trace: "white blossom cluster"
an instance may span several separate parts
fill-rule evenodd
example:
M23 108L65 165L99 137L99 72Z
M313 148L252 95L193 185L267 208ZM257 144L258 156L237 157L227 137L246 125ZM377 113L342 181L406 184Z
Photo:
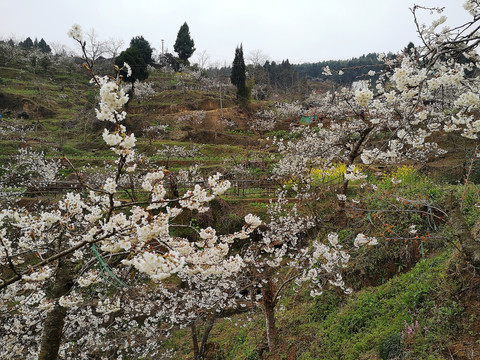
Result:
M153 125L148 127L143 130L144 135L148 138L150 142L155 139L161 138L165 136L167 132L168 125L162 124L158 125Z
M303 112L303 106L297 101L295 101L290 103L286 102L281 103L277 102L275 105L275 110L279 119L283 119L288 118L301 116Z
M61 168L61 160L48 159L43 152L35 151L30 148L20 148L17 153L8 164L2 165L0 169L1 174L0 179L0 194L3 200L7 200L21 195L27 188L36 189L40 189L58 180L58 172Z
M480 14L480 5L477 0L467 0L463 5L464 9L469 12L471 16L476 17Z
M201 124L205 119L207 114L205 110L200 110L198 111L190 112L186 114L181 115L177 117L177 122L186 124L193 125L193 126Z
M247 281L262 292L254 300L265 303L265 289L272 285L282 289L283 284L293 281L299 286L307 283L311 289L311 296L321 295L323 287L327 284L340 287L347 293L352 292L345 284L340 271L347 266L350 256L339 243L338 235L334 233L328 233L326 241L317 240L312 243L304 242L304 237L308 230L315 226L315 218L301 216L297 211L296 206L290 207L285 197L285 192L280 192L276 201L271 203L268 209L270 221L264 224L268 228L261 231L261 241L250 244L243 252L243 257L246 265L242 275L248 279ZM284 276L279 273L278 268L288 269L288 275ZM279 292L274 296L279 296Z
M362 245L370 245L368 246L376 245L378 244L378 240L374 237L368 237L365 235L361 233L359 233L356 237L354 241L354 245L355 247L359 247Z
M82 40L83 36L81 27L77 24L74 24L68 32L68 36L74 39L78 40Z
M268 131L274 129L279 119L275 110L265 110L261 111L255 113L255 117L252 120L250 126L252 130L257 131Z
M394 72L380 73L376 83L357 89L340 89L336 93L316 94L310 97L308 102L326 121L314 130L302 130L299 138L291 141L273 140L282 156L274 171L277 176L292 176L307 183L311 168L320 168L336 161L342 162L349 166L360 159L364 164L381 163L397 163L405 159L425 161L428 157L442 155L445 151L437 146L435 135L442 131L450 132L455 131L470 139L477 139L480 128L480 122L473 113L479 107L480 97L476 78L465 74L475 68L474 62L461 64L444 55L450 51L457 51L451 42L458 43L458 39L468 31L448 30L440 35L434 31L444 20L443 18L430 29L423 29L425 46L418 48L414 54L400 54L395 61L384 58ZM376 140L377 136L388 132L393 134L383 141ZM479 6L467 1L466 6L470 10ZM351 180L351 175L348 171L344 180ZM467 53L474 61L476 55ZM432 62L431 66L425 66L427 62Z
M128 96L118 83L110 80L107 76L103 77L96 77L95 82L100 85L100 95L101 101L99 104L100 110L96 109L97 119L102 120L109 121L114 123L118 123L125 119L126 115L126 112L122 110L124 105L128 102Z
M355 165L349 165L346 169L346 171L344 175L344 178L347 180L352 181L364 179L368 176L364 174L359 171L360 170L356 168Z
M157 93L153 86L155 85L151 82L142 82L137 79L133 85L134 92L133 93L134 97L137 101L139 103L143 101L147 101L153 97ZM130 93L133 84L129 83L127 84L122 84L122 89L126 94ZM127 71L127 76L131 76L131 70L129 66L125 62L124 66L130 71Z
M363 89L360 89L355 91L355 100L360 106L365 107L368 105L369 101L371 101L373 97L373 92L371 91L367 88Z
M157 155L162 158L170 159L171 158L178 158L182 159L187 158L193 158L199 155L201 150L202 146L196 144L189 147L178 145L162 145L162 148L157 151Z

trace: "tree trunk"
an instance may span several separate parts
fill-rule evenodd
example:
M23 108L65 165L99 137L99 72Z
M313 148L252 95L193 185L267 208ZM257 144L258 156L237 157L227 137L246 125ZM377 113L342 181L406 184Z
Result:
M72 263L68 261L68 259L63 258L58 260L59 262L56 274L56 278L52 289L50 298L56 300L56 303L53 309L48 313L45 321L40 350L38 358L40 360L54 360L58 358L58 353L62 338L62 335L67 309L58 304L58 299L69 292L73 285L73 274Z
M211 331L214 325L216 319L216 315L214 311L213 313L208 316L206 327L203 334L201 346L200 351L200 359L204 359L206 351L206 347L208 342L208 338Z
M272 355L276 353L277 341L277 330L275 324L275 316L274 311L275 307L274 290L274 285L271 279L269 279L267 285L266 283L262 289L262 293L265 319L266 323L266 333L269 351Z
M200 353L199 349L197 332L196 327L195 320L191 323L190 327L191 327L192 340L193 346L194 358L195 360L199 360L200 358Z
M194 357L195 360L203 360L205 357L206 351L209 335L212 329L216 319L216 315L217 314L213 313L208 316L205 329L202 338L201 343L199 346L198 338L198 334L195 321L192 321L190 326L191 328L192 338Z

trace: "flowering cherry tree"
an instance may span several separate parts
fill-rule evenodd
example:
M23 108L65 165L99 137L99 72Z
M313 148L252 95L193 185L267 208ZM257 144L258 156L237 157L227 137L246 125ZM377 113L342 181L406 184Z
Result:
M342 187L338 190L340 202L346 200L349 181L365 177L352 165L361 162L367 166L374 163L395 164L408 159L420 161L446 153L437 143L439 135L455 131L467 139L477 139L480 128L480 121L474 116L480 105L478 77L471 75L478 67L478 55L474 50L478 43L474 25L479 21L477 13L479 5L474 1L465 1L465 7L473 17L472 21L455 28L438 28L446 19L443 15L429 27L418 23L416 13L422 8L416 5L412 10L422 44L413 51L406 51L392 60L381 54L386 70L378 76L378 80L364 87L353 89L345 88L322 95L311 96L309 100L324 120L314 129L303 129L301 139L286 142L279 138L274 141L283 157L275 170L280 177L291 176L310 187L312 170L330 168L334 162L343 162L346 166ZM325 69L325 75L331 73L331 69ZM428 9L438 13L442 9Z
M35 211L12 207L0 210L0 305L2 321L0 328L0 357L56 359L60 350L64 358L79 355L77 344L85 349L102 347L120 357L130 349L140 356L157 356L154 344L139 350L135 344L135 335L127 335L137 324L143 323L143 334L155 338L161 323L168 319L170 323L191 326L195 357L202 358L206 341L198 342L196 324L199 319L211 320L225 308L238 306L238 298L260 302L264 311L269 351L276 352L275 308L284 288L293 282L310 286L314 297L328 284L349 292L340 271L349 262L349 255L342 246L336 233L318 235L311 244L306 240L305 231L314 230L318 219L299 214L296 207L287 203L282 192L276 202L271 204L266 225L255 215L245 215L245 225L234 234L218 234L214 228L194 228L180 218L207 211L209 202L226 191L230 184L218 173L209 177L204 186L198 185L177 197L168 197L165 185L166 169L154 167L137 176L137 195L122 183L126 177L139 172L139 156L135 151L136 137L121 124L127 115L123 109L129 98L121 86L122 77L97 77L86 54L80 26L74 26L68 33L82 46L84 66L92 75L92 83L99 87L101 101L96 112L98 120L110 122L113 130L105 129L101 137L116 156L115 168L95 187L78 172L78 178L86 190L68 193L57 204ZM437 30L444 17L427 27L415 20L423 45L414 52L401 54L396 60L384 59L388 69L374 84L353 90L345 89L318 98L314 105L326 120L316 129L305 129L298 141L274 141L283 157L275 170L277 175L305 179L306 189L310 191L312 169L330 168L335 161L342 161L346 165L339 201L346 201L348 181L365 177L353 166L360 160L367 165L375 162L396 163L406 158L419 160L442 153L433 136L443 132L456 131L467 138L476 139L480 124L475 115L480 103L477 78L469 75L477 66L478 55L473 51L478 44L475 24L479 21L480 5L477 1L467 0L464 6L473 18L471 22L457 28ZM358 233L353 246L376 245L375 238ZM124 288L111 294L98 289L107 277L113 285ZM190 236L175 236L172 229L190 228ZM126 346L113 338L121 332ZM253 242L248 239L256 229L258 233ZM205 340L214 322L208 322ZM127 63L120 70L131 72ZM67 340L62 344L62 330ZM91 265L98 263L100 272ZM252 289L247 295L242 289ZM414 14L421 8L413 7Z
M99 87L101 101L96 112L97 118L114 124L114 131L104 130L102 138L117 156L116 166L111 176L107 177L100 188L93 187L79 174L79 178L86 191L69 193L50 209L33 212L22 209L3 209L0 213L0 264L2 268L0 283L2 309L19 315L7 317L2 325L3 356L21 356L39 354L39 359L57 358L67 307L77 303L74 288L97 282L99 274L91 271L77 272L75 264L87 264L92 261L92 252L106 254L129 254L120 264L146 275L162 289L162 280L174 275L192 286L213 279L218 286L220 279L231 277L242 268L242 258L230 254L229 249L235 238L246 238L258 225L258 221L252 221L252 216L246 218L247 222L242 231L218 237L212 228L198 230L197 241L170 235L170 230L178 216L185 212L205 212L209 202L226 191L230 185L218 173L208 178L206 186L197 185L178 198L167 199L164 184L165 171L161 168L153 168L144 175L141 183L142 197L138 199L127 190L118 188L122 178L137 170L136 139L134 133L129 134L121 123L127 115L123 108L129 98L120 85L122 78L99 77L93 74L93 63L85 56L83 65L92 75L92 82ZM97 313L115 312L120 306L118 301L108 298L98 302ZM82 52L86 54L80 27L75 25L68 33L82 46ZM36 337L43 326L42 342ZM127 74L131 71L127 63L123 65ZM132 201L123 200L125 192ZM29 332L23 326L36 328ZM19 332L30 334L19 338ZM228 288L228 281L223 285Z
M315 296L321 295L324 287L329 286L337 286L347 293L353 291L347 287L341 274L341 270L347 266L350 256L340 243L337 233L333 232L322 236L317 234L314 240L310 241L307 233L317 225L317 218L303 215L297 210L296 204L291 204L286 200L284 191L279 191L277 200L270 203L268 210L269 221L259 228L259 236L244 246L242 252L243 259L247 266L241 275L246 278L243 283L248 284L250 291L245 300L259 303L263 310L265 319L268 348L272 354L277 352L277 331L275 323L275 310L283 292L289 284L293 283L299 286L306 284L311 288L310 295ZM364 245L377 245L376 238L369 238L359 233L354 242L355 248Z
M33 188L44 186L58 180L58 171L61 167L61 160L47 159L44 153L35 151L29 148L23 148L18 150L17 155L13 157L13 161L0 167L0 193L3 201L10 200L14 200L23 194L28 187Z

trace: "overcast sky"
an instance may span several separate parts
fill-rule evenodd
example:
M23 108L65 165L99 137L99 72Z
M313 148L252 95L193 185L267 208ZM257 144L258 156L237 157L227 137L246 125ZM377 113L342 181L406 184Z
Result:
M65 35L73 23L78 23L84 31L94 28L100 39L116 38L123 39L126 46L133 36L143 35L157 51L161 53L163 38L165 46L171 53L180 26L186 21L189 26L191 36L194 40L197 52L206 51L211 63L231 65L236 45L242 43L246 59L251 51L260 50L271 60L279 61L288 58L291 63L312 62L334 59L347 59L371 52L398 52L411 41L418 44L412 15L409 9L414 4L413 0L208 0L0 0L2 19L0 23L0 39L44 38L47 43L58 41L74 49L74 42ZM462 8L463 0L416 0L417 4L427 6L445 6L450 25L456 25L468 19L468 13ZM439 15L425 19L428 23Z

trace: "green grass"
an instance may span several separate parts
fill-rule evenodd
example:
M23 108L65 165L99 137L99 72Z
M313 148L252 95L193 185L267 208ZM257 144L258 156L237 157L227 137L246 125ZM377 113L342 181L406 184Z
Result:
M317 324L308 324L302 333L311 333L307 328L316 327L313 351L318 354L324 354L319 359L341 358L347 360L359 359L362 354L376 351L384 339L391 334L400 334L404 328L404 322L411 323L412 318L420 323L411 343L403 349L418 355L414 359L420 359L427 354L438 353L445 338L455 329L455 316L462 310L452 305L455 309L448 312L439 312L441 300L451 301L442 297L449 296L444 291L448 261L448 255L444 254L434 258L420 261L410 272L401 275L378 287L365 289L361 291L349 300L347 304L337 312L331 312L324 321ZM456 284L448 284L449 287Z
M423 360L443 359L442 352L449 339L459 328L464 309L457 301L455 295L461 285L455 277L449 276L449 271L452 261L449 250L437 256L422 260L410 271L393 278L383 285L364 289L349 296L341 295L336 291L330 290L312 300L306 293L289 291L285 295L280 304L285 306L285 310L277 311L277 322L280 335L281 349L295 347L298 359L324 360L335 359L355 360L362 359L379 359L380 350L392 345L387 342L401 339L401 353L408 359ZM265 342L265 331L261 310L257 309L254 313L232 315L229 319L219 319L211 332L210 342L217 344L222 359L259 359ZM173 337L165 342L164 349L171 348L178 350L174 359L188 358L191 354L190 334L184 330L174 333ZM411 336L402 338L402 333L405 329L405 321L409 326L417 321L419 325Z

